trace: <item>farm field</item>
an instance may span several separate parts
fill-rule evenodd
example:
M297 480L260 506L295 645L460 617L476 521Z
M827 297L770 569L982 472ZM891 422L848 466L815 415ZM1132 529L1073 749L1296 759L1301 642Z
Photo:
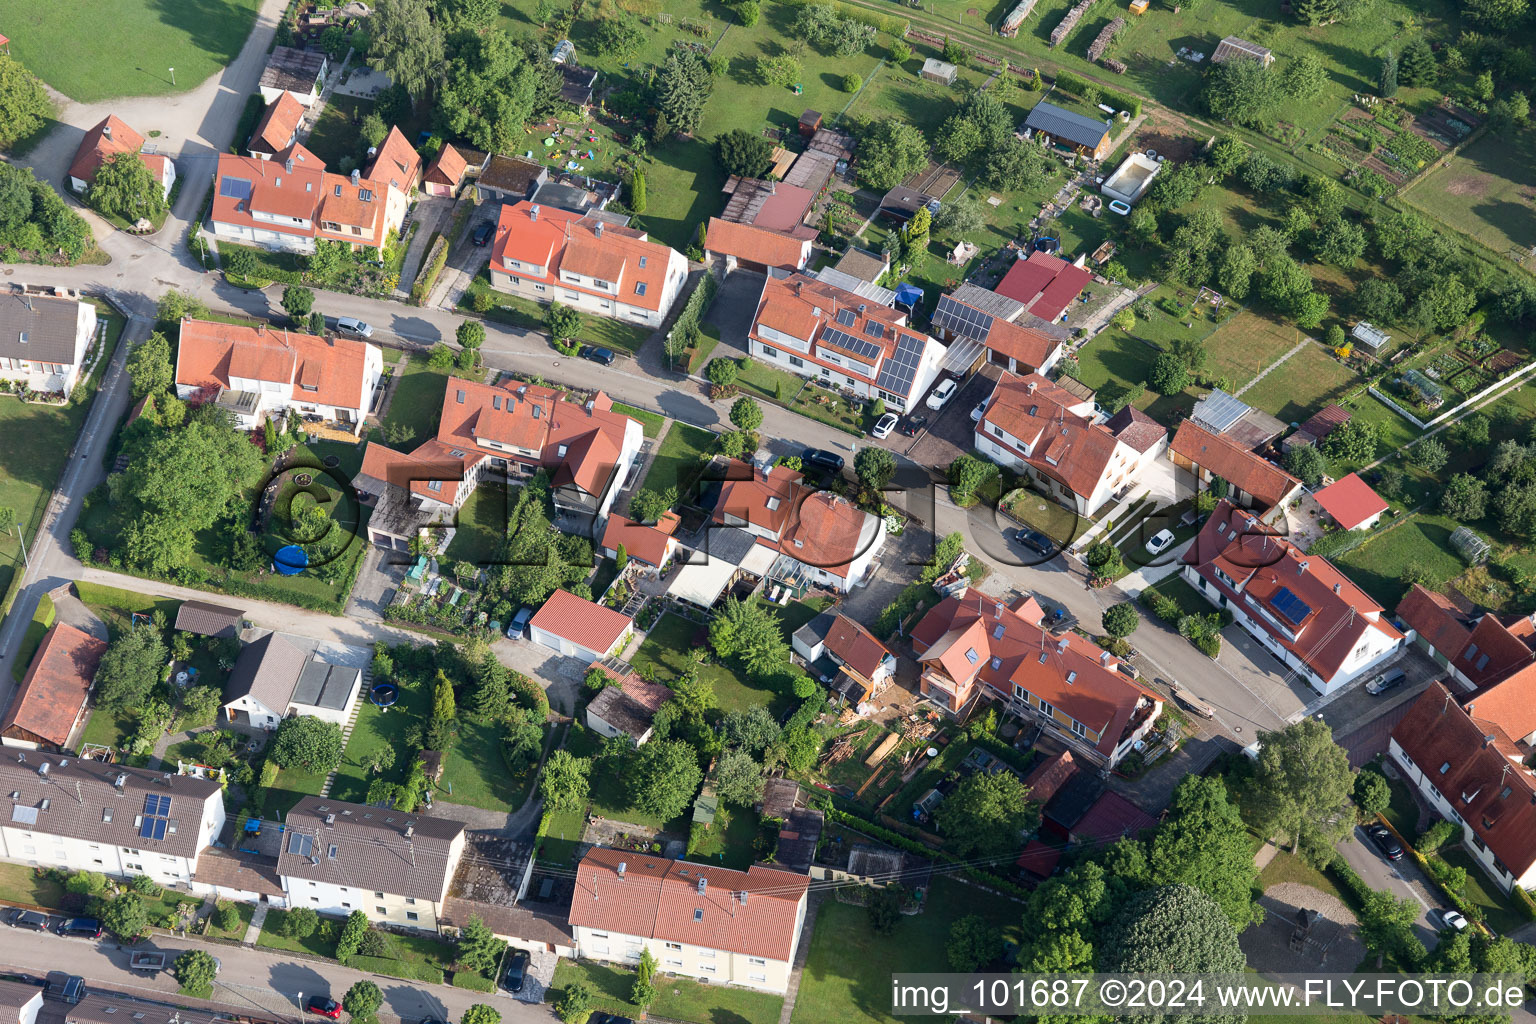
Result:
M122 96L161 95L189 91L235 59L251 30L260 0L116 0L110 6L110 16L89 16L83 7L39 0L12 0L5 5L5 32L10 38L10 54L54 88L78 102L91 103ZM151 124L134 124L141 133L157 127ZM169 69L175 67L174 84Z
M1528 132L1519 132L1508 138L1486 134L1468 145L1448 166L1434 169L1404 195L1407 202L1453 229L1464 232L1502 256L1515 251L1527 253L1536 245L1536 211L1532 210L1529 196L1536 185L1531 168L1536 164L1536 139Z

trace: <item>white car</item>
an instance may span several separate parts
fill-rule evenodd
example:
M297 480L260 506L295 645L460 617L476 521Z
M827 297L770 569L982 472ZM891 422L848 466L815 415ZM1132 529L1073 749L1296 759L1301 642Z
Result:
M1164 529L1155 534L1145 545L1147 551L1154 555L1160 554L1174 542L1174 535L1170 530Z
M888 437L897 424L899 417L893 413L885 413L877 422L871 432L872 437L879 439L884 439Z
M985 414L989 400L983 400L971 411L971 419L973 423L979 423Z
M1468 929L1468 923L1465 917L1458 911L1448 909L1440 911L1443 929L1453 929L1458 932Z
M937 411L942 409L958 390L958 382L954 379L946 379L935 388L926 400L925 404L929 409Z

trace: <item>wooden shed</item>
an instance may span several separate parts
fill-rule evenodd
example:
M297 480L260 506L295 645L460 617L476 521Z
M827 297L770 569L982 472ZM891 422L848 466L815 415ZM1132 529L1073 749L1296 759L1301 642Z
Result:
M798 130L801 135L807 138L811 138L822 125L822 114L814 109L807 109L800 115L798 123Z

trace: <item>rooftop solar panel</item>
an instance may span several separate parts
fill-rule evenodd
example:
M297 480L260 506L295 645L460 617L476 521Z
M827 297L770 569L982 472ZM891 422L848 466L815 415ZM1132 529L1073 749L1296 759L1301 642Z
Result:
M934 325L958 335L980 341L986 341L994 321L993 317L946 295L941 296L933 316Z
M857 316L853 310L849 309L843 309L838 312L836 319L839 323L845 326L851 326L856 322Z
M870 320L865 323L865 333L875 338L879 338L883 337L884 327L879 321Z
M876 382L877 387L890 393L905 396L909 395L927 339L905 334L898 334L897 351L883 363Z
M250 180L226 176L220 179L220 196L228 198L234 198L242 200L248 200L252 192L252 184Z
M1270 603L1276 612L1289 622L1293 626L1299 626L1311 613L1313 609L1286 587L1281 587L1272 598Z
M880 347L868 341L847 334L833 328L827 328L822 333L821 342L853 354L866 362L873 363L878 359Z

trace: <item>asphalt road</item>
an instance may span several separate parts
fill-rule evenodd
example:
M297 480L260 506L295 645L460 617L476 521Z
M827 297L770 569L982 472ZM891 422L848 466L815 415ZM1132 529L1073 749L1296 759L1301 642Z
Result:
M1387 892L1398 898L1408 898L1420 908L1414 929L1427 949L1433 949L1438 942L1439 912L1448 908L1437 899L1436 892L1407 857L1395 864L1387 859L1358 826L1349 839L1340 843L1337 848L1344 860L1371 888Z

